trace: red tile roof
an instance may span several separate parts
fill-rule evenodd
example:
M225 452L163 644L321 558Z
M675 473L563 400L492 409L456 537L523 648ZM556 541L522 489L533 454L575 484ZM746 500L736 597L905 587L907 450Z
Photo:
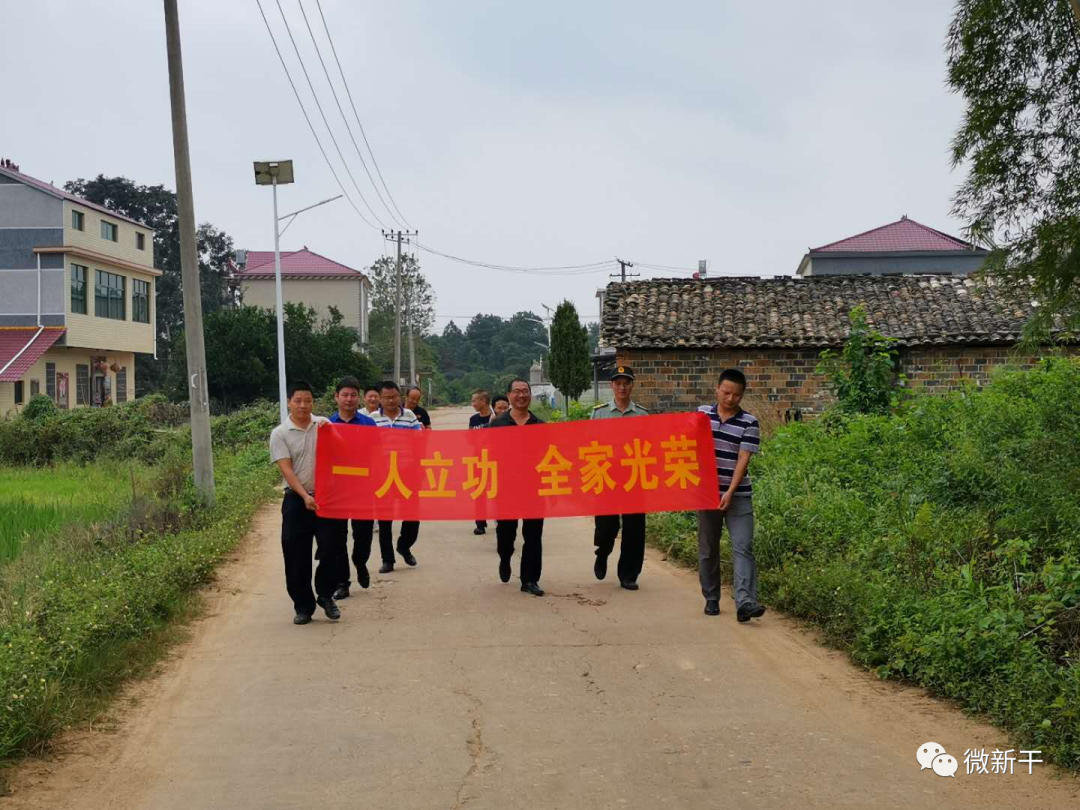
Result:
M346 266L311 251L306 248L298 251L281 251L281 270L283 276L362 276L362 272ZM248 250L246 259L246 263L243 270L237 273L237 277L274 275L274 252Z
M26 372L67 330L62 327L46 327L39 332L40 327L0 327L0 382L15 382L20 380Z
M9 168L0 165L0 174L14 179L51 195L106 214L113 218L131 223L147 228L143 223L118 213L104 206L91 202L52 185Z
M816 248L811 248L809 252L856 252L969 251L974 248L971 244L928 227L904 216L901 220Z

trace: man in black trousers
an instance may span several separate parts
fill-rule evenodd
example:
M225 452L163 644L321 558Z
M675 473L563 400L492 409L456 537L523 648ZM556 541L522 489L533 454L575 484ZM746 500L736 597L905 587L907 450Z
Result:
M282 507L282 545L287 591L294 604L294 624L304 625L310 622L316 606L322 607L328 619L337 621L341 615L333 597L334 591L348 574L347 548L338 528L340 522L318 516L314 485L316 448L319 427L329 421L324 417L312 415L313 393L311 385L305 382L293 382L287 390L289 417L270 434L270 460L278 466L286 484ZM314 577L315 593L312 592L312 540L317 544L320 561Z
M608 557L611 553L621 525L622 538L618 566L618 577L622 588L633 591L639 588L637 581L644 562L646 518L644 513L631 514L599 515L595 517L594 541L596 557L593 570L596 578L602 580L606 577ZM591 419L611 419L648 415L648 411L634 403L631 398L635 378L631 367L619 365L611 378L612 400L596 406L592 413Z
M523 543L520 564L521 591L536 596L543 596L544 592L538 585L542 569L542 535L544 522L542 518L521 520ZM493 419L488 423L488 428L514 427L544 423L529 410L531 402L531 385L526 381L517 377L511 383L508 390L510 409L501 416ZM497 549L500 558L499 575L502 582L509 582L511 575L511 560L514 552L519 520L496 520Z

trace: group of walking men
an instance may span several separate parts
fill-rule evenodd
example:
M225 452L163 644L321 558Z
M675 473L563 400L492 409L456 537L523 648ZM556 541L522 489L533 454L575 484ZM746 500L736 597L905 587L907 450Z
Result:
M389 381L363 391L355 377L345 377L336 386L337 411L329 418L313 415L314 395L310 385L298 381L288 388L289 417L270 434L271 457L281 470L286 486L282 509L282 544L288 593L293 600L296 624L308 624L318 605L332 621L341 617L336 600L348 597L351 585L347 545L350 521L319 517L313 478L319 425L328 422L394 429L430 429L430 417L419 404L421 393L417 387L408 389L403 403L399 385ZM715 403L698 407L710 420L720 492L719 509L698 511L699 577L707 616L718 616L721 584L719 542L725 524L732 542L736 617L741 624L764 615L765 609L757 600L757 575L753 549L752 485L747 470L751 456L759 449L759 422L740 407L746 387L746 377L736 368L722 372L715 389ZM595 577L606 579L608 561L620 532L622 536L617 574L621 588L636 592L645 554L645 514L602 515L594 517ZM500 581L509 582L519 528L523 540L519 565L520 591L537 596L545 595L539 584L542 571L544 519L496 520ZM402 521L395 545L392 521L352 520L353 560L361 588L371 585L367 566L377 521L382 562L379 574L393 572L398 554L410 567L418 564L412 549L418 539L419 521ZM543 423L532 411L530 382L517 377L510 384L506 395L493 398L488 391L474 391L469 429L529 426ZM592 420L649 415L631 397L636 377L629 366L617 366L611 378L612 399L593 408ZM312 593L312 539L316 545L317 566ZM476 521L473 534L486 535L487 521Z

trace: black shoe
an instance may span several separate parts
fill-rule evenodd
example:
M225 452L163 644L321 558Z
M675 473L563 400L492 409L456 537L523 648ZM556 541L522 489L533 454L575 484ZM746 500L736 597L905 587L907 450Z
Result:
M333 597L334 601L348 598L350 596L349 585L342 585L334 592Z
M624 589L632 591L635 591L639 589L639 586L636 581L632 580L620 580L620 586Z
M414 555L407 549L398 548L397 551L407 564L412 567L417 565L417 561Z
M705 615L712 616L719 615L720 611L719 600L706 600L704 611Z
M293 620L294 625L304 625L311 622L312 618L310 614L296 613Z
M749 622L751 618L757 618L765 614L765 608L759 605L746 605L737 608L737 621L741 623Z
M598 580L604 580L607 572L607 555L597 554L594 564L594 574Z
M370 576L366 564L358 567L357 572L358 583L362 588L367 589L370 585Z
M500 558L499 569L499 574L500 580L504 583L510 582L511 574L511 561L508 559L504 559Z
M544 591L534 582L523 582L520 589L523 592L539 597L544 596Z
M478 536L486 534L486 528L477 527L473 529L473 534Z
M341 612L333 598L318 597L316 601L318 606L322 607L327 617L328 618L335 621L341 618Z
M390 573L394 571L394 563L384 562L381 566L379 570L379 574L386 574Z

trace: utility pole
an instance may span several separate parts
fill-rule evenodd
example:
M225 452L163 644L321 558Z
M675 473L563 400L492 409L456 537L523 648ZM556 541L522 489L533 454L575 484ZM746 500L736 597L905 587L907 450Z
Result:
M408 383L411 387L419 382L416 376L416 363L415 344L411 301L406 302L406 317L408 337L409 357L409 379Z
M620 273L617 274L620 278L622 283L626 282L628 276L632 278L641 276L639 273L626 274L627 267L634 267L634 263L622 260L616 257L616 260L620 266ZM612 274L610 277L615 278L616 274Z
M403 238L410 236L415 237L419 231L390 231L382 231L383 236L396 242L396 276L395 331L394 354L394 381L400 385L402 381L401 372L401 341L402 335L401 331L402 311L402 263L401 248Z
M179 228L184 311L187 372L188 377L194 477L197 488L207 503L214 503L215 489L209 411L200 285L188 137L185 96L177 0L164 0L166 36Z

